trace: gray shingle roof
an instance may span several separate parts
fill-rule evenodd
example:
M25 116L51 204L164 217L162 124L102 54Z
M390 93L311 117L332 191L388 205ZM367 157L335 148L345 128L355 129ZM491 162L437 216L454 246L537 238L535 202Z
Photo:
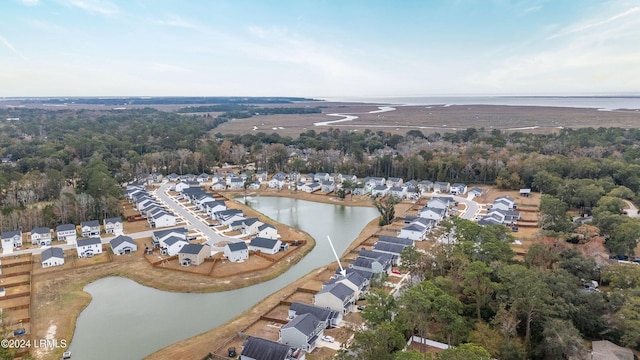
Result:
M253 239L252 239L250 243L250 246L258 247L268 249L273 249L277 244L278 240L270 239L261 237L257 237Z
M225 246L229 247L230 251L234 252L235 251L248 250L248 248L245 242L241 241L239 242L228 244Z
M408 239L396 237L384 235L381 235L378 240L378 242L383 242L396 244L400 244L409 246L413 246L414 245L414 241L410 239Z
M179 252L179 253L186 254L192 254L196 255L199 254L204 247L206 245L196 244L186 244Z
M57 226L56 230L57 232L66 231L71 231L71 230L75 231L76 229L76 225L72 224L65 224Z
M64 258L64 253L62 249L57 247L51 247L44 250L43 251L41 255L41 259L43 262L51 258Z
M116 248L122 244L125 243L131 244L135 244L134 240L131 237L123 235L120 235L110 240L110 244L112 248Z
M329 325L332 319L338 316L338 312L330 309L308 304L297 302L291 303L290 310L295 312L296 316L309 313L314 315L315 317Z
M81 222L81 227L99 227L100 225L98 220L93 220L89 221Z
M51 231L51 229L46 227L38 227L40 228L35 228L31 230L31 233L34 234L34 233L41 234L49 234Z
M323 289L318 292L318 294L327 292L332 294L341 300L344 301L354 294L354 290L345 285L341 283L334 283L332 284L326 285Z
M77 245L78 247L83 246L94 245L101 244L101 239L97 237L92 237L90 238L77 240Z
M308 313L297 316L282 327L282 329L295 328L303 334L309 337L315 331L319 324L320 320L312 314Z
M242 354L240 355L259 360L285 360L290 352L290 347L287 345L264 339L255 337L249 337L243 345Z

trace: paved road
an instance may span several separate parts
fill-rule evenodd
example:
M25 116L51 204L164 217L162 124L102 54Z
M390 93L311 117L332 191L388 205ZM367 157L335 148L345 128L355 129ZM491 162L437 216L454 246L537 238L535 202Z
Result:
M207 239L206 244L210 245L212 249L212 254L215 252L223 251L224 247L215 247L214 244L222 241L235 242L243 241L236 238L226 237L221 235L212 229L203 217L186 208L174 198L168 194L169 189L171 184L167 183L163 183L154 193L155 197L157 198L168 207L177 215L186 220L188 224L187 228L191 230L196 230L202 234Z
M475 216L479 213L480 209L480 205L476 202L469 198L462 197L445 194L436 193L432 193L431 196L432 198L441 197L453 197L457 202L465 205L465 209L460 215L461 218L469 220L473 220Z

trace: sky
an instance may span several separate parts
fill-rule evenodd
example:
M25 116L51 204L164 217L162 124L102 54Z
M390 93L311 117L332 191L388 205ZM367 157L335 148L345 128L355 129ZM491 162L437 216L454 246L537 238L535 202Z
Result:
M633 0L292 0L2 0L0 7L0 97L69 96L297 96L323 98L387 96L467 95L571 95L640 93L640 1Z

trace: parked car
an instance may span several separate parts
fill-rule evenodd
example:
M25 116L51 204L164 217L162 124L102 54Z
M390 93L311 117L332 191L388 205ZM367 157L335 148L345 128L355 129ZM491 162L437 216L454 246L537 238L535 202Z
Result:
M336 340L331 336L325 335L320 338L324 341L332 343Z
M401 272L399 270L393 269L391 272L394 274L401 275Z
M357 305L357 310L361 311L365 309L366 307L366 305L359 305L358 307Z

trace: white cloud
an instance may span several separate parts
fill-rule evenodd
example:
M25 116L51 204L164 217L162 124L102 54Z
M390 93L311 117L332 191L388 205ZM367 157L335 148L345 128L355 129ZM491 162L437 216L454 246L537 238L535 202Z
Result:
M78 8L87 12L91 14L96 14L106 16L112 16L117 14L121 11L118 6L106 0L63 0L63 3L68 6Z
M68 32L66 28L60 25L46 21L38 20L40 19L25 18L21 20L33 28L34 28L48 32L64 33Z
M557 31L552 35L525 48L512 49L511 53L499 59L495 57L474 73L469 73L466 78L471 85L495 91L509 91L526 92L532 89L539 92L552 92L556 91L571 92L627 91L640 88L640 49L637 45L640 41L640 7L636 6L621 8L618 1L618 8L614 10L609 2L605 8L594 9L594 13L579 20Z
M4 44L7 48L8 48L14 53L19 56L24 60L29 60L19 51L5 38L1 35L0 36L0 43Z
M549 39L552 39L569 35L587 31L605 25L622 20L636 13L640 12L640 7L634 7L621 12L616 14L605 19L601 19L597 18L588 20L565 28L556 33L549 37ZM637 22L638 17L629 19L633 22Z

